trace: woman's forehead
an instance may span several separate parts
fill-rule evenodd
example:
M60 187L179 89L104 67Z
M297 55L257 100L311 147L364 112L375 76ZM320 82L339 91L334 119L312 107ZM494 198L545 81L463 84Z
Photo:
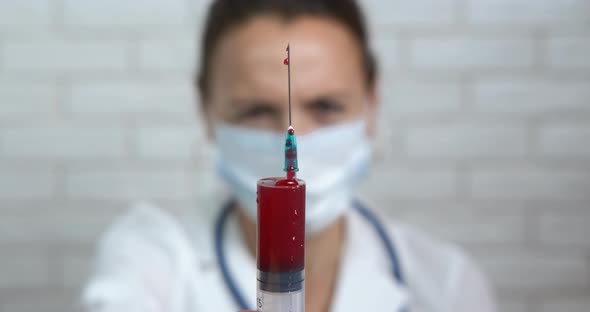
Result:
M286 22L278 17L269 16L256 18L227 33L219 43L213 61L213 79L220 79L226 87L241 87L249 88L259 86L278 88L286 83L281 78L286 76L286 67L283 63L286 53L286 47L290 43L291 51L292 76L294 84L310 87L320 84L325 87L337 87L338 85L354 83L358 80L364 81L361 49L354 37L345 26L326 18L306 17Z

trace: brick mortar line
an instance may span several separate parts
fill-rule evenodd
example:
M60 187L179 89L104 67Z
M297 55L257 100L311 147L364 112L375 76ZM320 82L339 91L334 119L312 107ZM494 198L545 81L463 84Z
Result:
M479 127L508 126L527 126L527 122L533 119L539 122L550 123L557 122L577 124L575 123L584 124L590 120L590 110L586 111L579 110L568 112L557 113L549 112L533 112L529 113L523 112L487 112L473 109L475 110L461 113L465 114L458 117L457 112L433 113L409 113L397 112L391 113L388 117L388 121L397 123L405 121L410 128L420 127L427 128L435 128L451 124L466 125L476 125Z
M399 76L403 74L406 79L424 79L441 80L446 79L459 80L467 74L474 79L519 80L555 80L556 83L563 83L581 81L590 81L590 70L584 69L545 69L542 71L535 71L530 68L523 67L521 68L508 67L504 68L493 67L465 69L441 68L403 68L398 67L388 69L384 72L388 73L391 71Z
M140 45L142 41L135 36L132 37L134 38L130 38L127 42L126 52L127 66L127 70L129 74L142 76L140 57L141 51Z
M394 142L387 142L387 146L388 148L385 152L385 157L381 160L385 163L389 159L393 158L398 160L409 157L408 152L408 124L405 120L396 121L395 127L390 127L388 124L386 128L391 131L389 139ZM394 143L397 143L398 150L395 150L395 147ZM392 120L388 120L389 124L394 122Z
M140 144L139 139L140 135L141 127L133 117L129 122L129 126L124 130L125 135L124 144L125 145L124 152L125 158L131 161L135 161L142 158L140 151Z
M53 175L53 180L54 182L52 186L52 191L51 189L52 194L51 199L57 201L59 201L66 197L67 191L67 185L66 181L67 171L67 166L63 160L59 160L51 167L53 167L51 171Z
M464 38L476 41L501 40L504 39L531 39L538 30L535 28L512 29L514 28L498 29L480 28L467 25L468 26L455 26L447 28L443 27L434 27L431 29L420 27L390 27L377 28L376 35L373 37L380 37L395 32L401 32L416 39L427 40L437 40L448 39L449 37Z
M402 31L395 32L394 39L396 43L395 46L396 51L394 52L398 59L396 63L399 64L399 69L403 72L407 71L408 69L412 68L412 50L414 39L406 33Z
M529 295L528 294L524 296L522 296L525 301L526 305L525 308L526 312L538 312L538 310L539 309L535 308L535 304L539 301L537 300L536 300Z
M539 237L540 231L540 213L535 209L531 207L525 207L524 213L527 217L524 222L525 222L524 227L524 234L525 244L532 246L538 246L542 244Z
M150 25L102 26L68 25L63 25L56 31L52 32L55 36L59 36L73 40L116 40L120 41L135 38L143 40L166 40L177 37L183 40L182 36L192 37L198 35L198 29L187 30L185 27L181 27L177 25L162 25L152 24Z
M476 97L475 88L475 84L476 80L470 74L465 75L459 80L460 96L459 111L463 112L467 111L470 112L474 111L474 105Z
M63 281L64 277L64 260L62 256L64 250L58 245L62 242L56 238L52 243L53 247L49 248L47 257L49 262L47 264L49 269L48 276L49 283L51 287L55 289L64 290L64 285Z
M588 292L590 292L590 287L577 287L573 285L567 285L564 287L555 287L543 289L539 289L526 294L526 298L534 309L531 309L531 312L536 312L541 311L540 307L549 302L554 301L570 301L570 299L583 299L588 300ZM582 301L585 303L588 301Z
M486 66L486 67L464 69L460 68L434 68L416 67L410 63L394 68L389 68L383 72L395 73L395 77L404 77L408 79L441 81L445 79L460 80L467 75L473 79L500 80L504 79L552 81L558 84L565 84L569 82L581 82L590 81L590 70L582 69L550 69L544 68L541 72L540 69L510 67L502 68ZM50 81L57 78L64 79L70 79L75 78L77 82L111 81L114 79L131 81L172 79L185 81L190 81L188 71L140 71L134 72L127 70L117 70L76 70L65 72L59 72L51 70L44 71L26 70L11 70L9 78L24 82ZM9 73L0 71L0 77Z
M438 36L461 35L472 36L475 38L479 37L500 38L507 36L512 37L530 37L532 33L540 30L552 35L563 36L574 34L585 34L586 32L580 30L564 29L557 26L544 26L537 24L496 24L492 25L482 24L474 24L468 21L463 25L455 17L455 21L448 23L431 24L425 23L412 24L400 23L383 23L373 24L371 33L376 37L381 34L397 31L403 31L409 35L430 37L431 36L438 37Z
M3 131L6 127L2 122L0 118L0 163L4 162L2 161L5 156L6 151L3 149L5 149L3 137ZM1 171L2 167L1 169L0 167L0 173Z
M542 126L538 119L533 117L526 123L526 152L525 157L530 158L528 159L533 159L540 156L541 151L540 146L540 133Z
M453 6L454 18L455 22L459 28L469 28L469 17L470 1L468 0L454 0Z
M70 115L67 109L66 110L67 103L70 99L71 89L71 79L63 77L59 79L55 79L54 86L56 94L55 103L53 103L54 107L54 111L57 116L59 121L64 122L69 119Z
M466 245L471 252L478 257L484 257L496 255L506 256L515 252L515 251L526 257L538 254L552 258L561 258L565 257L570 259L573 258L579 260L587 254L589 248L581 248L585 250L581 250L578 246L558 245L532 244L529 242L522 242L508 245L504 244L483 244L479 243ZM527 214L522 216L526 218Z
M63 33L65 26L64 19L65 21L65 5L64 0L54 0L50 2L51 7L50 12L51 18L50 29L52 29L54 33Z
M473 197L472 192L471 169L469 165L460 162L459 164L455 165L456 177L456 185L457 187L455 195L458 201L467 200Z
M194 28L201 28L200 24L204 23L200 19L197 23L197 21L202 14L198 11L206 10L205 5L199 3L198 7L202 9L197 10L197 6L194 1L190 0L184 0L183 3L184 9L183 20L183 24L187 24L187 27Z
M5 50L4 52L5 47L5 43L3 39L4 38L0 36L0 77L1 77L5 75L4 61L5 62L4 56Z
M541 30L537 30L532 34L533 46L533 66L537 71L542 72L549 68L547 60L549 51L548 48L548 35L546 31Z

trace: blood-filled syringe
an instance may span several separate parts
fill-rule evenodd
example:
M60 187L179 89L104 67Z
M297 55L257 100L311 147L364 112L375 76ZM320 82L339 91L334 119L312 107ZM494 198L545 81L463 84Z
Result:
M258 273L257 312L303 312L305 308L304 281L305 210L305 181L295 178L298 171L297 148L294 129L291 125L290 68L290 47L287 47L287 57L284 62L289 68L289 127L286 134L284 171L287 177L274 177L259 179L257 186L258 219L257 224L257 263Z

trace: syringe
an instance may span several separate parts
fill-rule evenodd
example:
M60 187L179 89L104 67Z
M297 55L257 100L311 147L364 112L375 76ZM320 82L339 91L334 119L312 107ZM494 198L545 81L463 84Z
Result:
M291 125L290 84L290 48L286 47L288 55L284 62L289 68L289 126L286 136L284 169L287 177L277 177L265 178L258 181L257 188L258 219L257 226L257 263L258 273L257 312L303 312L305 308L304 279L305 210L305 181L296 178L296 173L299 169L297 159L297 147L294 129Z

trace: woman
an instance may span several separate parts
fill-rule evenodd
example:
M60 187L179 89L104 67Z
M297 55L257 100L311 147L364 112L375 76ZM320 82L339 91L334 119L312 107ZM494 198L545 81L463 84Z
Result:
M390 225L353 198L357 184L370 161L370 138L374 133L378 105L376 69L360 10L354 0L217 0L211 5L204 35L201 68L197 84L201 97L201 110L206 119L208 135L218 148L218 173L229 186L234 199L219 207L211 219L203 209L199 218L182 224L155 207L143 205L118 221L103 237L99 250L97 271L86 290L84 299L90 309L98 311L231 311L254 308L256 296L255 254L256 180L261 177L281 175L280 152L273 144L288 124L286 69L282 62L286 45L291 44L292 76L292 120L299 136L300 175L307 183L308 191L306 219L306 308L308 312L333 311L495 311L487 283L473 263L456 248L425 236L403 225ZM315 161L320 155L331 163Z

